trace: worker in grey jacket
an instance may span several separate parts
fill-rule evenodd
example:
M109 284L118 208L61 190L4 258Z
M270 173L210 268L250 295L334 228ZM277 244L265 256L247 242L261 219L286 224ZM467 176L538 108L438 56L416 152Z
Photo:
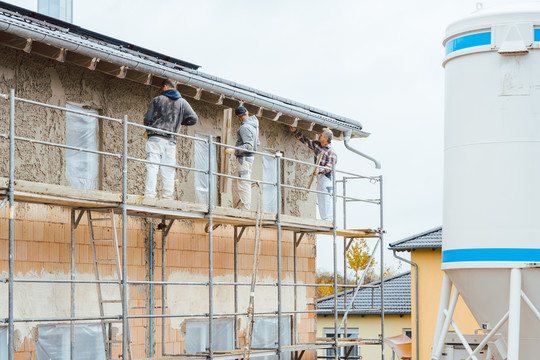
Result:
M258 120L254 115L250 116L247 110L244 106L238 106L235 111L237 118L241 121L241 125L237 132L237 138L236 147L242 149L234 149L228 148L224 151L228 154L235 154L239 164L238 178L251 179L251 172L254 159L254 154L250 151L256 151L260 144L259 137L259 124ZM236 207L245 210L249 210L251 202L251 181L237 180L237 190L239 201Z
M199 119L187 101L183 99L171 80L167 79L162 82L162 93L151 101L147 112L144 118L144 125L157 129L146 131L148 139L146 144L147 160L155 163L159 163L163 165L176 165L176 145L177 139L176 135L164 133L157 130L164 130L169 132L178 133L182 125L189 126L194 125ZM147 172L145 190L145 196L152 197L156 197L156 186L158 169L161 171L163 186L163 190L162 197L166 199L173 199L175 168L168 166L162 166L148 163L146 164Z

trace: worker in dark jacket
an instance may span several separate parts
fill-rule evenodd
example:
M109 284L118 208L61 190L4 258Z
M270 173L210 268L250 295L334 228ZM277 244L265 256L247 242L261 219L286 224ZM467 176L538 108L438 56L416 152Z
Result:
M198 118L196 114L187 101L183 99L171 80L167 79L162 82L162 93L151 101L147 112L144 118L144 125L157 129L146 131L148 139L146 144L147 160L156 163L164 165L176 165L176 147L177 137L172 134L164 133L157 130L164 130L169 132L176 133L180 131L181 125L191 126L197 122ZM161 171L163 186L163 190L162 197L166 199L173 199L175 168L168 166L146 163L147 173L145 191L145 196L152 197L156 197L157 170Z
M236 146L242 149L234 149L228 148L224 151L228 154L235 154L239 164L238 178L251 179L251 172L254 159L254 154L250 151L256 151L260 144L259 137L259 121L254 115L250 116L247 109L243 106L238 106L235 111L237 118L241 121L241 125L237 132L237 139ZM251 181L237 180L237 193L239 197L239 204L235 207L245 210L249 210L251 203Z

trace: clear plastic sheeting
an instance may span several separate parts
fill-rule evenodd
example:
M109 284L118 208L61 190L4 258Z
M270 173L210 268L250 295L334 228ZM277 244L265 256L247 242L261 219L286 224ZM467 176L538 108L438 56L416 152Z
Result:
M277 347L278 339L278 317L255 317L254 322L252 344L252 349L263 348L273 348ZM281 346L291 345L291 316L281 316ZM257 356L256 354L252 354L253 358L268 360L278 360L278 355L264 356ZM283 352L281 358L285 360L290 360L291 356L291 352Z
M0 360L8 360L8 328L9 327L4 326L0 327Z
M209 322L206 318L201 320L197 319L195 320L186 320L186 326L185 345L186 353L190 354L208 351L209 343L208 339L209 327ZM213 319L213 336L212 341L213 351L225 351L234 349L234 319L225 318L227 319Z
M74 150L66 150L66 177L72 187L91 189L97 189L98 183L99 155L97 154ZM66 112L66 145L91 150L98 150L97 140L98 118L74 113ZM67 103L65 108L98 115L98 111L84 108L80 105L73 103Z
M38 340L36 344L36 360L69 360L71 352L71 345L70 325L53 325L49 326L38 326ZM74 346L75 358L78 360L105 360L105 349L102 329L100 324L88 324L84 325L78 324L75 327L75 342Z
M277 211L277 196L276 187L271 185L263 184L263 212L276 213ZM277 159L273 157L263 156L263 181L268 182L277 183ZM269 154L271 152L265 151Z
M196 202L205 204L208 203L208 175L204 173L200 172L194 172L195 174L194 178L195 188ZM195 168L198 169L208 171L209 155L209 144L201 141L195 141ZM217 162L212 164L212 171L217 173ZM208 137L200 134L196 134L197 137L207 139ZM214 184L218 183L217 182L217 176L213 176ZM217 192L214 192L215 195L213 200L216 201L217 197ZM214 150L215 152L215 145Z

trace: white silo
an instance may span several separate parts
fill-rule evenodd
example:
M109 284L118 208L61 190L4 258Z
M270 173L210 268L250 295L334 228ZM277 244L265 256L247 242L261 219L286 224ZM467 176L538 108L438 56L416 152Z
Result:
M439 359L445 335L450 325L459 333L459 324L452 324L453 304L459 293L478 322L484 329L493 359L528 360L540 358L540 199L540 3L529 3L491 9L481 9L470 16L448 26L444 42L446 53L443 63L445 71L445 154L443 239L442 268L445 274L431 359ZM451 295L451 284L455 285L456 291Z

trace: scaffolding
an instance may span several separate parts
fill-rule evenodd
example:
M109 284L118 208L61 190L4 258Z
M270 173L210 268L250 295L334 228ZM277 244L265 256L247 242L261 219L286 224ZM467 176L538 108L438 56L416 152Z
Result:
M8 317L2 321L8 325L8 360L15 359L14 323L65 323L70 325L70 358L75 360L75 325L82 322L121 323L123 331L119 356L130 359L129 321L136 319L161 319L162 358L172 359L181 358L234 359L243 358L245 349L241 348L237 326L239 317L249 315L239 310L239 287L250 287L249 283L238 281L238 245L247 229L256 227L256 220L251 212L223 208L213 203L217 189L216 178L241 179L235 176L214 171L212 165L216 160L216 148L236 148L216 141L211 135L207 139L163 131L165 133L190 140L203 142L208 145L208 169L199 169L171 164L174 169L204 173L208 178L208 190L207 203L196 205L174 201L175 208L161 206L159 201L148 202L140 196L128 194L128 161L155 164L149 161L128 155L128 126L145 130L151 128L128 121L127 115L119 119L74 110L17 97L13 88L9 94L0 94L1 98L9 101L9 133L0 134L0 140L9 141L9 179L0 179L0 210L7 204L9 208L9 247L8 278L0 280L8 284ZM256 286L277 287L277 309L255 314L277 316L277 342L275 347L250 349L251 357L274 356L281 360L284 353L290 353L296 360L300 360L307 350L333 350L333 358L353 358L348 350L343 357L338 354L338 348L372 344L381 346L381 358L384 359L384 281L380 281L381 303L381 329L379 339L344 339L337 337L341 328L347 329L347 317L353 301L348 305L340 323L337 299L338 288L355 288L355 294L363 285L348 285L346 279L346 252L352 241L358 238L372 239L376 241L370 258L375 259L378 248L381 280L384 274L382 176L362 176L332 168L333 191L332 196L334 222L314 221L283 214L281 202L283 189L325 194L316 190L281 183L282 163L288 162L313 168L319 165L284 157L279 153L253 152L259 156L273 157L276 164L276 181L247 180L253 183L272 186L275 190L277 202L276 212L259 214L262 228L275 228L277 236L277 283L257 282ZM71 266L70 279L40 279L16 278L14 272L14 227L15 201L60 206L71 210ZM15 141L25 142L113 157L122 161L122 193L118 194L99 190L78 189L52 184L46 184L15 179ZM298 283L297 249L306 234L323 234L332 236L334 273L333 289L334 293L334 339L318 339L312 343L298 343L297 317L301 314L316 313L318 310L298 310L298 288L307 287L317 288L326 285ZM117 154L24 137L16 135L16 101L59 111L75 113L117 123L122 126L122 154ZM90 216L90 212L111 213L121 217L120 265L119 270L122 275L119 280L77 279L75 249L77 244L75 232L85 212ZM180 219L208 223L208 280L204 282L166 281L167 258L166 253L167 237L174 222ZM162 232L161 247L162 281L129 280L127 276L128 257L127 252L127 224L129 216L159 219ZM15 283L57 283L69 284L71 289L70 316L41 318L14 317ZM208 322L208 347L206 352L192 354L173 354L166 351L167 320L174 318L205 318ZM120 285L122 314L94 316L76 316L75 289L79 284ZM234 226L234 282L217 282L214 278L213 248L215 224L226 224ZM204 313L171 314L167 312L167 287L185 285L204 286L208 288L208 311ZM135 285L161 286L161 314L130 314L128 304L128 287ZM362 202L379 207L378 215L379 223L376 229L347 229L347 204L351 202ZM213 322L222 317L234 317L234 351L216 351L213 346L214 329ZM294 282L289 283L282 282L282 231L293 231ZM234 290L234 313L217 313L214 309L214 290L216 286L232 286ZM357 180L370 182L378 187L378 198L362 199L347 195L347 185ZM338 237L343 237L345 284L338 284ZM282 291L283 287L294 287L294 310L282 310ZM292 316L291 345L282 344L283 315ZM338 200L343 202L343 229L336 227ZM154 348L154 339L150 337L150 349ZM342 194L338 194L338 184L342 185Z

